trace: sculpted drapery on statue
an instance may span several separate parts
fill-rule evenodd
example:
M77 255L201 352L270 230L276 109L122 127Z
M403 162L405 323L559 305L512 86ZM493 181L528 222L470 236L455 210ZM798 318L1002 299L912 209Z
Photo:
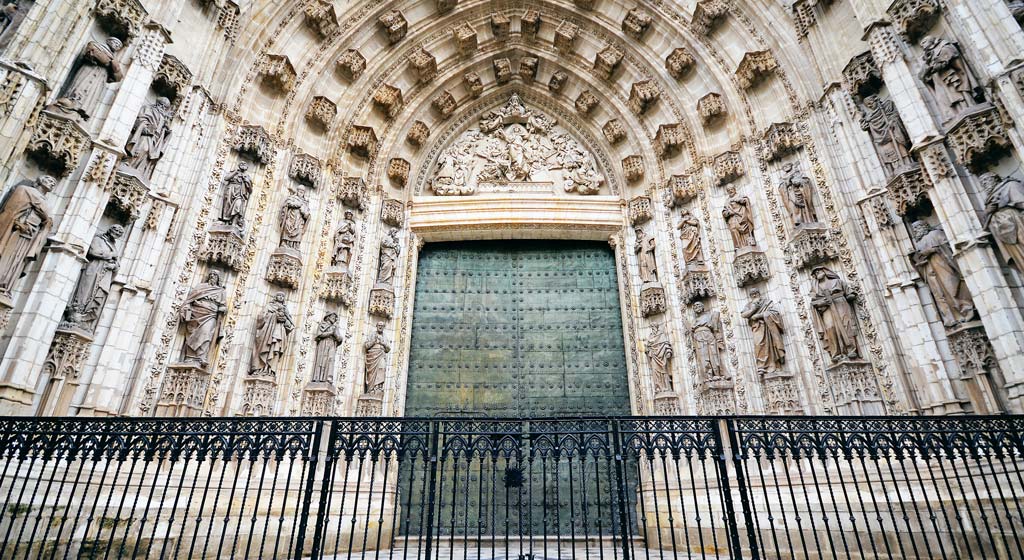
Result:
M319 325L316 337L316 346L313 371L311 379L312 383L333 383L337 347L345 339L338 322L338 315L332 312L325 315Z
M173 115L173 111L169 100L164 97L158 97L155 103L146 106L142 109L135 122L129 139L125 147L127 158L124 164L137 171L140 176L146 179L151 178L156 165L163 156L167 147L171 133L170 124Z
M387 356L391 350L391 345L384 333L385 326L384 322L377 322L375 332L370 333L364 343L364 358L365 364L364 393L370 395L380 395L383 391L387 370Z
M994 173L985 173L981 178L981 183L986 192L986 227L991 232L1006 260L1017 268L1019 272L1024 273L1024 182L1012 177L1004 179Z
M658 269L656 257L656 241L653 236L649 236L644 232L643 228L638 226L635 229L636 240L634 250L637 257L639 273L642 282L645 284L658 282Z
M914 163L910 153L911 143L909 136L894 104L891 100L884 100L875 95L870 95L863 100L863 113L860 120L860 127L870 134L875 145L879 156L891 175L905 168L913 167Z
M289 195L286 199L279 215L279 223L281 235L281 246L296 249L300 246L310 215L310 210L308 202L300 190L291 189Z
M921 75L922 80L931 87L935 94L936 100L946 120L950 120L963 111L978 103L980 91L967 66L960 48L956 42L932 36L922 38L921 45L923 49L922 62L924 66Z
M760 290L755 288L750 291L750 300L746 307L741 311L741 315L747 320L753 332L756 365L759 375L764 375L781 371L785 365L786 353L784 339L784 329L781 314L770 299L762 296Z
M95 237L90 246L86 255L87 262L83 267L65 314L66 322L75 327L92 330L108 297L113 279L120 266L117 240L126 233L121 225L116 224L111 226L103 233Z
M646 342L645 354L647 355L651 368L655 393L669 392L674 391L674 382L672 378L671 364L674 356L674 351L666 333L663 332L657 323L651 325L651 332Z
M722 210L722 214L725 219L733 240L736 250L757 246L754 234L754 227L749 198L742 196L737 196L733 193L730 199Z
M689 210L685 210L681 216L681 221L678 227L679 231L679 236L682 243L682 252L684 261L687 266L693 265L700 266L704 264L700 227L700 222Z
M354 218L354 212L347 210L344 213L344 219L342 223L336 231L334 237L334 251L331 265L341 267L347 270L349 267L354 249L356 230Z
M398 261L401 251L401 245L398 238L398 229L392 228L381 242L380 249L378 271L376 285L391 287L398 265Z
M208 365L211 346L215 340L219 339L223 316L226 312L226 291L221 282L221 274L214 270L207 275L206 281L195 286L188 295L180 308L179 315L185 331L185 337L181 359L183 363L194 363L205 369Z
M917 251L911 255L911 259L931 291L943 323L947 327L953 327L973 319L976 312L972 299L954 258L945 233L941 228L933 227L925 221L916 221L911 225Z
M24 180L13 186L5 195L0 205L0 297L9 297L18 279L20 279L28 262L36 258L46 242L52 225L51 211L44 196L56 186L56 181L52 176L44 175L33 181Z
M117 58L117 54L124 45L117 37L110 37L104 42L90 41L80 55L77 61L77 70L65 91L65 96L75 93L79 96L81 108L89 115L93 114L101 101L106 88L107 83L120 82L123 78L123 70Z
M811 304L814 310L815 325L818 337L833 362L859 358L860 353L857 344L857 334L858 328L855 313L851 303L855 299L846 282L833 271L825 267L817 267L812 271L813 287Z
M24 20L33 3L31 0L6 0L0 8L0 49L4 49L10 42L13 38L18 28Z
M220 221L231 225L239 232L244 231L245 223L245 213L252 190L252 179L248 174L248 163L240 162L235 170L228 174L225 178Z
M788 162L783 167L783 177L780 187L780 194L785 206L788 211L794 227L799 227L819 222L814 206L813 197L813 186L811 180L794 163Z
M722 336L720 320L718 312L706 311L702 302L696 302L693 306L695 318L691 330L697 370L697 384L702 385L706 383L721 380L725 378L723 366L721 360L721 353L725 350L724 340Z
M287 308L286 299L284 292L278 292L263 312L257 318L249 374L259 376L276 377L280 358L284 355L287 338L294 328L294 322Z

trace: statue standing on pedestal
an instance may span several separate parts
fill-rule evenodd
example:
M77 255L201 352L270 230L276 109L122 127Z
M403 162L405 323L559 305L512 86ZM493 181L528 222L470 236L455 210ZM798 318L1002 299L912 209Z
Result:
M123 70L117 59L117 54L124 45L117 37L110 37L104 42L92 41L88 43L76 62L77 70L65 91L65 96L69 96L73 92L79 95L81 107L86 113L91 115L96 109L100 103L107 83L120 82L123 78Z
M781 315L775 307L772 301L762 296L760 290L755 288L750 291L750 300L746 307L741 311L741 315L747 320L752 330L755 348L755 357L757 370L760 375L781 371L785 365L786 352L784 342L784 329Z
M114 277L120 267L117 240L125 234L123 226L116 224L111 226L103 233L94 238L86 255L87 262L82 269L75 289L66 311L67 322L75 326L82 327L88 325L94 325L108 297Z
M814 310L815 325L818 337L833 363L860 357L856 339L858 328L852 303L854 296L847 284L838 274L826 267L820 266L812 270L813 286L811 303Z
M704 304L698 301L693 306L695 317L691 332L694 348L698 385L702 385L710 381L720 380L724 378L724 371L721 359L721 352L725 350L724 340L722 336L719 313L711 311L706 311Z
M401 246L398 237L398 229L392 228L381 242L380 249L378 271L376 285L389 286L393 284L394 275L397 269L399 256L401 252Z
M344 220L335 233L334 238L335 245L331 265L339 267L348 270L353 253L356 236L356 227L354 219L354 213L350 210L346 210L344 214Z
M741 196L736 196L733 192L733 195L722 210L722 214L725 219L733 240L736 250L757 246L754 234L754 227L749 198Z
M279 223L281 234L281 246L296 249L300 246L310 215L310 208L306 199L298 189L291 189L289 195L286 199L279 215Z
M173 111L169 100L165 97L158 97L155 103L144 107L136 119L129 139L125 147L127 157L124 164L137 171L139 175L145 179L150 179L156 165L165 153L171 133L170 124L173 115Z
M220 221L231 225L240 233L245 229L245 213L252 190L252 179L248 174L248 164L240 161L236 170L229 173L225 179Z
M651 368L655 393L669 392L674 391L674 383L672 378L671 363L674 356L674 350L666 334L662 331L657 323L651 325L651 332L646 342L645 354L647 355Z
M185 338L181 359L182 363L194 363L205 369L208 365L211 346L215 340L220 339L221 322L226 311L226 290L222 285L220 272L214 270L209 273L205 282L199 284L190 292L180 308L179 315L185 331Z
M681 221L678 227L679 235L682 245L682 251L684 263L688 266L693 265L700 266L704 264L700 227L700 222L688 209L681 214Z
M920 78L932 88L941 111L946 120L950 120L963 111L977 104L979 99L979 89L965 63L961 49L956 42L927 35L921 42L923 50L922 62L924 66Z
M338 345L345 339L338 322L338 315L332 312L326 314L319 325L316 337L316 346L314 364L311 380L314 383L333 383L336 354Z
M250 368L250 375L276 377L277 373L278 362L285 351L286 339L295 326L287 307L285 294L279 291L256 320L254 340Z
M931 291L944 326L953 327L973 319L976 313L975 307L961 273L955 261L946 236L941 228L933 227L925 221L916 221L911 225L917 251L911 255L911 259Z
M1019 272L1024 273L1024 182L1012 177L1004 179L995 173L986 173L981 176L981 183L986 192L985 221L987 229L991 232L1007 262L1016 267Z
M28 262L36 258L46 242L52 225L51 211L44 196L58 184L52 176L44 175L33 181L23 180L12 187L6 194L0 204L0 296L9 297L17 281L21 277Z
M369 334L364 344L365 370L364 393L370 395L380 395L383 391L387 370L387 356L391 350L391 346L384 333L385 326L384 322L377 322L375 332Z
M880 158L889 171L890 176L905 168L914 167L915 163L910 154L911 143L907 132L895 106L891 100L884 100L875 95L870 95L863 100L863 113L860 120L860 127L870 134L875 145Z
M780 185L780 195L785 206L788 211L794 227L799 227L819 222L813 203L813 186L811 180L794 164L790 162L783 166L784 176Z
M636 239L634 251L637 257L639 273L641 280L644 284L651 283L656 283L658 280L658 271L656 257L656 241L654 237L646 235L642 227L636 227L635 230Z

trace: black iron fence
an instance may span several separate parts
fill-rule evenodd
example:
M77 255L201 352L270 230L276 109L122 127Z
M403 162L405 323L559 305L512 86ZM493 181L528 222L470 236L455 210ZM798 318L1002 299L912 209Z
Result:
M442 560L585 558L608 560L703 558L1024 558L1024 416L935 418L687 418L679 417L503 420L445 419L0 419L0 559L228 558Z

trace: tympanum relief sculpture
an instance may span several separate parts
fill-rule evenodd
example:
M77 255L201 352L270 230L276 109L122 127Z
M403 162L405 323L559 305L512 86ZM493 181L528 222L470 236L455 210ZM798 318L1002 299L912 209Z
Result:
M503 108L488 112L480 120L477 128L467 130L442 152L436 163L434 175L429 184L436 195L468 195L478 191L489 192L517 191L550 192L559 188L565 192L584 194L596 194L606 180L598 171L593 156L578 142L558 127L554 119L526 107L518 95L513 94Z
M387 373L387 356L391 350L391 344L384 333L385 327L385 322L377 322L375 331L370 333L364 343L364 364L365 368L364 391L365 395L382 396Z
M220 222L229 225L240 235L245 231L245 214L249 199L252 193L253 183L252 179L248 172L250 166L245 162L240 162L235 170L229 173L224 181L221 212L219 218Z
M684 262L687 268L704 266L704 262L700 229L700 222L688 209L682 212L680 223L678 227L682 248L682 253Z
M784 341L784 328L781 314L773 302L762 295L759 289L755 288L749 291L750 300L746 306L741 312L742 317L746 319L752 330L754 345L754 353L757 371L762 377L777 374L783 370L786 358L786 353Z
M945 233L940 227L934 227L924 221L916 221L911 225L916 251L910 255L911 260L921 275L932 294L944 326L955 327L975 318L976 310L965 282L955 261Z
M76 65L77 69L65 90L65 97L75 92L79 97L81 107L87 115L92 115L101 101L106 89L106 84L120 82L123 78L123 70L117 58L118 53L123 47L122 41L115 37L109 37L104 42L90 41L79 56Z
M655 394L674 392L674 384L671 365L674 355L674 350L666 333L662 331L660 324L654 323L651 327L651 331L646 341L645 352L650 365Z
M185 332L185 337L181 355L181 363L194 364L203 369L208 367L212 344L219 339L224 314L226 313L226 291L222 284L221 272L214 270L207 275L206 281L195 286L185 299L179 311L180 320Z
M46 201L45 195L56 187L57 182L52 176L44 175L33 181L24 179L10 188L0 204L0 303L7 303L17 282L21 278L28 263L37 257L45 244L53 223L52 211Z
M166 151L171 134L170 124L173 116L173 110L169 100L165 97L158 97L155 103L143 107L135 122L129 139L125 147L125 151L127 155L124 165L133 170L136 174L144 179L151 178L155 167Z
M722 335L719 312L707 310L702 302L696 302L693 306L694 320L690 329L696 364L696 385L700 388L705 388L710 386L731 384L730 380L725 371L721 356L725 349L724 339Z
M315 357L311 380L312 383L333 384L336 355L338 346L345 339L336 313L330 312L325 315L319 325L316 340Z
M94 238L86 255L86 262L82 268L77 284L65 311L65 315L61 327L92 333L109 294L113 280L120 266L118 241L125 233L123 226L116 224L111 226L103 233Z
M924 66L920 78L934 90L936 100L945 121L951 120L965 110L977 104L983 97L965 62L962 51L956 42L928 35L920 42L923 49L922 62Z
M994 173L986 173L981 176L981 183L986 192L985 221L986 228L991 232L1007 262L1016 267L1019 272L1024 273L1024 182L1012 177L1005 179Z
M819 340L833 363L856 359L860 357L857 341L858 327L855 312L852 304L855 298L847 283L836 273L829 268L818 266L812 272L812 287L811 302L814 312L814 322Z
M809 177L798 167L793 162L787 162L782 168L783 176L780 186L780 194L783 202L789 214L793 226L797 228L820 224L814 204L812 183Z
M910 152L911 144L908 134L894 104L891 100L883 99L876 95L869 95L863 101L863 110L860 120L860 127L869 133L875 145L879 156L886 168L890 177L902 171L916 166Z
M272 300L256 320L249 372L252 376L276 379L281 358L285 352L288 337L295 327L294 321L287 307L285 293L277 292Z

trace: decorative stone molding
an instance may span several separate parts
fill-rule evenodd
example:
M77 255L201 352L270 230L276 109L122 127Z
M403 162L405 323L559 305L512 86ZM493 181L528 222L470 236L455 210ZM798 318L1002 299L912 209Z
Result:
M463 22L452 29L452 37L456 44L459 52L463 55L470 55L476 51L478 44L478 38L476 30L469 22Z
M84 154L91 144L91 139L85 130L72 119L43 110L39 115L34 131L26 147L26 154L41 168L59 177L65 177L76 167Z
M663 159L675 156L680 152L686 141L685 126L681 123L669 123L660 125L655 136L653 147L656 154Z
M381 219L384 223L393 227L400 228L404 223L404 206L401 200L387 198L382 202Z
M556 28L553 40L554 46L563 54L569 54L575 51L575 42L579 32L579 26L568 20L563 20Z
M97 22L104 31L126 42L131 38L138 36L148 18L148 13L139 0L97 0L93 13Z
M311 155L299 152L295 155L289 168L289 176L296 181L315 189L319 186L322 176L322 165L319 159Z
M240 270L245 257L245 243L241 235L231 225L215 222L208 231L206 243L200 253L199 258L204 262L223 265L236 271Z
M763 145L765 157L770 161L775 161L786 155L794 152L804 146L803 139L796 125L788 122L782 123L774 123L767 129L763 136Z
M669 194L669 198L668 202L670 207L677 207L687 203L697 197L702 187L703 178L698 171L685 175L672 175L667 181L666 187Z
M644 80L632 84L627 104L633 113L639 116L644 114L656 105L660 97L661 92L653 80Z
M166 97L175 105L179 104L187 93L193 77L192 72L178 58L165 53L154 76L151 87L158 95Z
M305 117L307 121L324 131L330 130L337 115L337 105L325 96L315 96L312 100L307 110Z
M89 356L93 341L92 337L76 330L70 330L59 328L55 334L47 355L43 363L42 374L52 382L68 382L77 380Z
M463 74L463 85L469 94L471 98L478 98L482 95L484 88L481 78L477 72L471 71Z
M512 79L512 66L510 60L507 58L497 58L492 63L496 81L499 85L507 83Z
M677 47L666 57L665 64L665 68L672 77L676 79L681 79L689 73L695 65L695 60L692 54L685 47Z
M733 182L743 176L745 172L742 159L738 151L727 151L716 156L713 163L713 167L718 186L721 186Z
M340 28L334 8L331 2L327 0L309 0L304 7L304 21L307 27L315 33L322 40L330 39L335 36L340 32Z
M262 83L267 87L283 95L288 93L293 89L297 79L297 72L287 56L281 55L267 54L262 59L258 71L261 77Z
M378 17L378 22L385 32L388 40L391 45L396 44L406 37L408 29L408 22L400 10L390 10Z
M428 140L430 133L430 129L423 121L417 120L412 125L406 135L406 141L410 144L417 147L421 146Z
M403 108L404 104L402 92L399 88L383 82L374 92L372 99L373 105L386 115L388 119L393 119L400 113Z
M712 298L715 294L714 285L711 278L710 272L704 267L695 267L691 268L688 266L681 279L681 296L684 302L688 304L701 299Z
M511 20L505 14L497 13L491 17L490 22L493 38L498 41L503 41L508 39L510 32L510 26Z
M411 169L411 165L409 161L401 158L390 158L386 172L389 179L396 185L402 188L406 187Z
M993 105L984 103L962 114L949 125L947 139L959 161L975 173L980 173L996 162L1008 151L1011 145L997 110Z
M524 57L519 60L518 73L525 83L532 83L535 79L538 73L539 59L536 57Z
M638 155L630 155L622 160L622 165L623 173L627 181L632 183L638 181L644 177L645 171L642 157Z
M354 125L350 129L347 141L347 147L350 153L363 158L368 159L375 154L378 144L378 140L374 129L370 126Z
M663 313L667 310L667 301L665 292L662 286L656 283L648 283L642 287L640 295L640 301L641 313L644 317L648 317Z
M303 395L301 409L301 415L306 416L318 417L323 416L330 416L335 414L336 391L329 383L309 383L303 391ZM445 2L450 1L453 6L456 2L453 0L441 0Z
M720 25L729 11L728 3L724 0L701 0L696 3L690 25L694 33L703 36L707 36Z
M369 196L366 182L360 177L348 176L344 176L338 179L336 189L337 198L344 206L355 209L360 210L364 208Z
M431 103L432 108L441 119L447 119L452 115L457 107L457 102L454 96L449 91L443 91L433 99Z
M643 224L651 220L653 216L653 208L651 198L647 196L638 196L631 199L628 204L629 217L631 225L636 226Z
M234 150L238 153L247 157L259 163L266 165L274 158L274 152L273 143L269 135L263 127L258 125L242 125L239 128L234 145Z
M149 193L148 187L138 175L127 172L123 167L113 174L109 187L110 193L110 204L133 220L138 218Z
M701 119L703 125L706 127L717 121L721 117L725 115L726 109L722 95L712 92L699 99L697 103L697 112Z
M758 85L777 70L778 64L774 56L769 50L747 52L744 56L736 69L735 76L740 87L745 90Z
M832 365L826 369L830 382L831 392L837 407L837 414L856 415L872 415L884 413L884 405L874 378L874 372L870 363L859 360L848 360Z
M609 81L624 57L624 53L622 49L612 44L606 44L600 51L596 53L593 68L593 72L598 76Z
M458 4L458 0L436 0L435 4L439 13L445 13L449 12L455 8Z
M937 0L895 0L890 6L887 11L891 19L900 31L911 43L915 43L922 36L935 24L939 17L940 7Z
M209 373L200 368L197 364L170 364L161 385L155 412L159 416L186 417L196 417L202 414L206 395L209 384Z
M266 276L266 280L270 283L277 286L293 289L297 288L299 284L299 280L302 274L302 264L301 259L296 250L284 247L280 247L272 253L268 265Z
M883 84L881 73L870 50L852 58L842 71L844 88L852 95L862 98L877 93Z
M324 275L324 281L321 294L324 299L329 302L339 303L347 307L350 306L353 300L352 293L352 279L351 274L347 271L335 268L329 268Z
M353 82L359 79L365 70L366 66L366 60L357 49L348 49L339 57L336 63L336 68L338 72L343 78L349 82Z
M602 132L605 138L610 144L615 145L624 140L626 136L626 132L620 121L617 119L610 119L602 126Z
M569 77L565 71L561 70L558 70L554 72L549 80L548 89L553 93L559 93L564 89Z
M826 262L836 257L838 253L835 247L828 229L823 226L800 226L794 231L788 243L787 250L792 256L797 268L804 269Z
M529 9L525 12L521 18L520 23L520 30L523 38L529 41L535 40L539 31L541 23L541 16L538 10Z
M634 7L627 12L621 24L622 31L634 39L640 41L649 29L652 22L652 17L639 7Z
M921 167L915 167L897 174L890 179L886 186L886 192L887 196L900 216L906 216L908 212L917 207L928 198L928 190L931 186L927 175Z
M395 294L391 288L383 288L379 287L371 290L368 308L370 315L387 318L390 319L393 315L395 299Z
M243 382L243 392L241 402L241 416L269 416L275 414L274 405L277 400L277 385L273 380L254 377L247 377Z
M583 90L577 97L574 103L574 106L577 112L581 115L586 116L590 115L595 108L599 105L599 99L589 90Z
M740 288L768 279L770 275L768 260L764 253L757 249L749 249L738 251L733 263L734 273L737 284Z
M409 57L409 61L415 72L420 83L426 83L433 80L437 74L437 62L435 56L421 47L413 50Z

